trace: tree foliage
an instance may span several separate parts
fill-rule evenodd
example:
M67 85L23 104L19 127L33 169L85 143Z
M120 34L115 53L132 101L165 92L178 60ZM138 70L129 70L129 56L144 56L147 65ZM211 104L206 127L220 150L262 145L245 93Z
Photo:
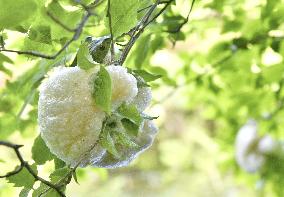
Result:
M50 1L36 0L0 0L0 71L7 80L3 86L0 81L0 141L10 140L16 132L23 137L35 140L31 150L33 162L27 162L37 175L37 169L52 162L54 166L48 179L54 188L29 173L23 162L19 173L7 177L7 181L17 187L23 187L20 196L27 196L30 191L34 197L43 193L47 196L63 195L56 190L63 192L72 179L76 179L76 169L66 165L52 154L38 135L37 118L38 87L52 68L60 65L71 66L77 65L86 70L105 61L106 51L112 51L108 61L112 63L125 65L131 73L142 79L137 82L139 86L152 86L155 91L159 92L166 87L171 91L156 102L160 104L180 90L182 91L179 97L183 110L192 113L200 112L199 117L207 123L213 123L209 133L223 152L229 155L222 162L221 167L224 172L233 171L236 177L250 177L238 169L234 157L234 142L238 129L251 118L259 123L261 135L267 133L277 139L283 139L284 94L283 90L284 80L283 76L284 36L284 5L282 0L247 1L227 0L196 1L192 0L168 0L164 1L144 0L54 0ZM121 121L126 133L115 136L123 145L136 147L130 136L136 136L142 119L152 119L156 117L142 116L133 105L124 104L119 108L117 116L123 117ZM252 182L262 181L266 183L266 190L279 196L283 195L283 159L271 154L267 166L273 166L258 173ZM111 79L102 65L98 76L94 81L94 100L104 111L111 113ZM177 60L171 66L156 65L152 58L165 48L172 48ZM108 127L101 134L103 146L112 154L119 157ZM89 35L93 38L105 38L100 40L88 40ZM158 160L164 168L169 163ZM17 147L11 147L17 150L22 150ZM90 51L97 51L92 55ZM15 170L21 167L16 165ZM42 182L35 187L37 182Z

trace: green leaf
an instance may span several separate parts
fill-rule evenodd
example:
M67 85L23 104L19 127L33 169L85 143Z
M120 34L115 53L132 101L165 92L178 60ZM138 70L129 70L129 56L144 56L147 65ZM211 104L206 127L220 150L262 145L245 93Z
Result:
M127 118L123 118L121 121L122 124L124 128L128 134L133 136L137 136L139 131L139 125L137 125L128 119Z
M162 79L164 83L165 81L165 84L172 86L176 86L176 81L172 79L168 76L168 74L167 70L161 67L157 66L154 66L149 69L152 73L158 74L156 75L160 75L162 76L161 80Z
M177 31L184 22L186 20L183 16L179 15L175 16L171 14L169 16L169 14L164 16L163 21L161 24L166 28L166 31L173 32Z
M2 65L0 63L0 71L2 71L7 74L7 75L12 76L12 71L8 69Z
M109 36L106 36L102 37L92 40L89 45L90 54L91 54L93 60L98 63L104 63L105 59L106 56L109 51L111 40Z
M32 149L32 157L35 162L39 165L41 165L48 161L52 160L54 157L54 155L50 152L49 148L48 148L43 140L40 135L35 139Z
M158 75L152 74L144 70L133 70L133 72L143 78L145 82L149 82L153 81L162 77L162 75Z
M38 196L45 197L60 197L60 196L56 190L52 189L50 189L50 187L42 183L41 183L39 187L33 191L32 196L33 197L40 197Z
M263 70L263 76L266 81L270 83L279 81L283 76L284 68L283 64L280 63L280 64L273 65L269 67L265 67Z
M20 172L12 176L6 178L9 183L14 183L14 187L19 187L32 188L35 182L35 179L29 172L26 168L23 168ZM32 164L34 165L31 165L32 170L37 174L37 171L36 164Z
M55 169L57 169L65 167L66 163L65 165L65 162L60 159L56 157L54 157L54 161Z
M118 111L119 115L130 120L137 125L140 125L142 123L143 119L140 114L135 105L131 104L130 105L126 105L124 102L118 109Z
M126 133L122 132L115 132L115 134L113 135L115 135L117 140L116 142L122 145L127 147L131 147L136 148L134 147L139 147Z
M9 28L14 27L20 24L24 21L29 19L30 18L36 13L37 13L37 5L35 1L31 0L12 0L14 1L8 0L1 0L0 3L1 12L0 13L0 30L5 28Z
M152 52L150 48L151 44L151 34L148 34L148 35L141 37L138 41L135 50L134 64L136 68L140 68L139 69L143 67L143 65L147 64L149 61L149 56L150 56Z
M51 44L52 43L51 36L51 30L50 26L42 25L38 25L40 26L35 26L30 28L28 35L29 39L31 39L31 40L47 44Z
M137 11L139 7L139 0L122 0L124 1L118 0L110 0L110 9L112 26L112 30L114 37L120 36L122 34L129 31L130 29L136 25L137 21ZM106 27L109 28L109 24L108 19L109 21L108 17L105 22Z
M19 196L20 197L28 197L29 191L30 193L31 188L23 188L20 193Z
M58 0L53 0L52 2L51 0L46 9L52 16L56 18L62 23L70 28L75 28L79 21L82 16L82 12L79 10L72 11L64 8ZM59 28L59 31L56 30L56 34L60 34L55 37L61 36L60 37L65 34L65 30L59 25L55 25L57 26L52 29ZM51 20L53 24L55 23ZM68 33L70 33L69 31Z
M101 131L100 136L100 143L102 147L106 149L109 153L113 155L114 157L119 158L120 156L115 146L115 143L113 139L110 134L110 128L106 127Z
M92 63L90 59L91 59L90 53L89 50L88 43L86 42L84 42L80 47L77 54L77 62L79 67L83 69L87 70L94 67L96 65Z
M77 184L79 184L77 177L76 171L72 171L72 176Z
M102 66L101 65L100 70L95 78L94 83L92 95L95 100L96 105L99 107L104 111L109 114L111 113L111 105L112 87L112 83L111 78L109 74L106 69Z
M13 64L13 62L10 58L6 56L1 53L0 54L0 64L4 63L2 62L6 62L12 64Z
M142 115L143 119L152 120L158 119L159 117L160 116L153 117L146 114L144 114Z
M10 58L6 56L1 53L0 54L0 70L7 74L7 75L12 76L12 71L8 69L5 67L4 67L3 63L6 62L12 64L13 64L13 62Z
M50 177L50 180L54 183L55 183L65 177L70 171L71 170L67 167L63 167L63 168L56 169L55 171L51 173L49 177Z

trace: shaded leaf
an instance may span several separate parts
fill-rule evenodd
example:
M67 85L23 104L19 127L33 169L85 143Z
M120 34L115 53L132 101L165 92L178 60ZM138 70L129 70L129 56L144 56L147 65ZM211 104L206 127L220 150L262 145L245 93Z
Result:
M128 134L133 136L137 136L139 131L139 125L138 125L134 123L128 119L127 118L123 118L121 121L122 124L124 128Z
M77 177L76 171L73 171L72 174L72 176L77 184L79 184Z
M124 102L118 109L118 111L119 115L130 120L137 125L140 125L142 123L143 119L140 114L135 105L129 104L131 105L126 105Z
M41 165L45 163L47 161L52 160L55 156L50 152L49 148L48 148L43 140L40 135L35 139L32 149L32 157L35 162L39 165Z
M6 178L9 183L14 183L14 187L23 187L32 189L33 186L35 182L35 179L29 172L26 168L23 168L20 172L12 176ZM37 174L37 169L36 164L32 164L31 167L36 174Z
M52 43L51 36L51 28L48 26L42 25L38 25L40 26L35 26L30 28L28 35L29 39L31 39L31 40L47 44L51 44Z
M107 54L109 51L111 40L109 36L105 36L97 39L92 40L89 45L90 54L91 54L93 60L98 63L104 63L105 58Z
M162 75L158 75L152 74L144 70L133 70L134 73L137 74L144 79L145 82L149 82L153 81L162 77Z
M60 159L56 157L55 156L54 161L55 169L63 168L66 164L65 163L65 162Z
M39 187L33 191L32 196L33 197L40 197L38 196L45 197L60 197L60 196L57 192L56 190L52 189L50 189L50 187L42 183L41 183Z
M144 119L151 120L158 119L159 117L160 116L153 117L146 114L142 114L142 116Z
M102 147L106 149L109 153L113 155L114 157L119 158L120 156L115 146L115 143L113 139L110 134L110 129L107 127L106 127L101 131L100 136L100 143Z
M50 180L54 183L55 183L63 178L69 173L70 169L68 167L65 167L57 169L51 173L49 177L50 177Z
M19 196L20 197L28 197L29 191L30 193L31 188L23 188L20 193Z

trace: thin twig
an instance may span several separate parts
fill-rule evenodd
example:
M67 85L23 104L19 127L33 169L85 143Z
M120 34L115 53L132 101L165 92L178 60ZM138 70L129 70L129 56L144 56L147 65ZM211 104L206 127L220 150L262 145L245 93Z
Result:
M55 185L60 188L66 185L62 184L64 182L67 180L70 180L72 177L72 175L76 170L82 162L83 161L84 161L91 151L99 144L99 140L97 140L91 147L87 152L86 150L86 152L77 163L65 176L58 181ZM49 187L40 194L39 197L48 192L51 188ZM104 121L104 123L102 127L102 131L105 127L106 121Z
M19 168L14 171L10 172L5 175L0 177L1 178L6 178L10 176L14 175L18 173L24 168L26 168L28 171L36 180L41 182L53 189L62 197L65 197L65 194L59 189L61 188L44 179L38 176L31 167L23 158L19 150L19 148L23 146L23 145L12 144L12 143L4 141L0 141L0 145L8 147L13 149L17 156L17 157L21 164Z
M51 13L48 11L46 12L49 17L56 23L60 25L61 27L70 32L73 32L77 30L75 29L70 28L62 22Z
M174 0L169 0L161 10L150 20L145 24L147 26L159 17L168 7L173 1L174 3Z
M110 53L111 51L111 62L113 62L115 54L114 51L114 41L113 37L112 22L111 14L110 5L111 4L110 1L112 0L108 0L107 8L107 12L108 22L110 34L111 40Z
M173 30L169 30L166 32L171 33L176 33L180 32L183 26L188 22L190 14L191 14L195 1L196 0L192 0L191 6L186 18L184 20L176 29Z
M53 55L48 55L35 51L21 51L8 49L2 48L4 49L0 49L0 53L1 51L6 52L11 52L16 53L20 55L22 54L29 55L37 57L39 57L47 59L54 59L58 56L73 42L77 40L80 36L85 25L89 18L92 14L90 11L87 11L87 12L82 18L80 22L75 30L73 37L65 43L61 49Z
M138 10L137 13L139 13L145 10L150 8L152 5L148 5L150 6L147 6ZM169 2L170 1L160 1L159 4L165 4Z
M91 9L97 7L105 1L103 0L99 1L101 0L95 0L94 2L88 5L88 8Z
M153 12L156 8L157 6L160 2L160 0L157 0L154 5L151 6L151 7L141 20L137 26L136 26L131 35L131 37L129 41L123 51L119 61L119 64L122 65L126 59L131 49L136 41L140 36L146 27L147 26L148 26L149 19Z

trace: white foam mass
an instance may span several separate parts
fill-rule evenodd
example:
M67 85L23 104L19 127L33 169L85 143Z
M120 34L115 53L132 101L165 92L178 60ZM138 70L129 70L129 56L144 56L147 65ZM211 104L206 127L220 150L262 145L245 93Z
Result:
M88 151L97 139L105 116L104 112L98 109L94 104L93 98L91 96L91 88L89 84L90 75L97 72L97 70L93 70L89 72L84 71L78 67L60 67L55 69L47 80L43 82L40 88L38 115L38 120L42 138L53 153L68 164L75 165L83 153ZM92 150L98 156L105 152L100 146ZM87 161L82 162L87 164Z
M150 105L152 97L151 89L148 87L140 87L142 88L138 88L138 92L136 97L134 99L132 103L136 105L139 112L142 112L143 111Z
M257 171L263 165L265 160L264 156L260 153L259 152L257 148L258 142L257 128L257 124L254 120L250 120L240 129L237 135L236 140L236 160L237 162L240 166L241 167L248 172L252 173Z
M236 158L237 162L240 166L241 167L248 172L253 173L259 170L264 164L266 160L266 156L274 151L279 147L279 143L268 135L262 136L263 137L258 136L257 129L257 124L254 120L250 120L240 129L237 135L236 140Z
M118 150L122 157L118 158L114 158L110 153L106 152L103 157L99 160L92 162L92 165L96 167L110 168L114 168L126 166L132 161L140 154L143 152L152 145L153 142L156 134L158 130L153 121L149 120L145 120L143 123L141 131L140 131L138 136L135 140L135 143L139 145L139 147L127 147L119 148Z
M112 109L114 110L116 109L124 102L128 104L132 101L137 94L138 93L137 82L136 78L132 75L128 73L126 68L121 66L117 66L111 65L112 66L107 66L106 69L109 73L111 77L112 81Z
M119 159L114 159L105 149L98 145L93 148L98 139L102 127L102 123L106 117L105 113L96 106L94 100L91 95L92 89L92 81L99 70L99 66L87 71L84 70L77 67L57 67L50 73L48 78L41 83L38 107L38 120L42 138L53 153L69 165L74 166L80 161L82 167L91 164L95 166L111 168L128 165L138 154L142 152L152 144L157 129L152 121L144 120L140 134L135 141L141 146L135 149L131 148L126 148L119 150L122 153L123 157ZM129 103L133 102L141 112L148 106L151 100L151 92L149 88L138 90L136 78L127 72L127 69L120 66L107 66L106 69L110 74L112 81L112 106L114 110L124 102Z

